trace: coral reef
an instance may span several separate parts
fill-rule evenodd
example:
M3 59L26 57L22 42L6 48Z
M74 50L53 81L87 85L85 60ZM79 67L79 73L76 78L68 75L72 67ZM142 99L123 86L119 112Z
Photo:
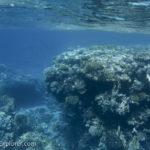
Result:
M51 103L47 102L47 97L45 94L45 89L43 84L40 80L34 79L28 76L18 74L13 72L8 69L4 65L0 65L0 150L65 150L67 144L64 138L66 132L64 132L67 127L67 123L66 125L63 118L63 113L59 106L58 107L54 100L51 100ZM36 106L32 107L33 101L35 105L36 104L40 104ZM43 100L42 106L39 99Z
M150 146L149 142L150 136L150 49L144 50L144 48L129 47L117 46L94 46L88 49L82 48L78 48L72 51L68 51L56 56L53 62L53 66L45 69L45 81L47 85L47 91L56 97L57 101L65 105L66 113L66 117L68 117L68 122L72 129L72 134L74 137L71 150L145 150L150 150Z
M16 138L16 142L21 143L28 143L33 144L31 147L31 145L28 147L17 147L18 149L16 150L28 150L28 149L32 150L36 149L37 150L65 150L67 146L67 144L64 139L65 134L65 130L63 129L67 128L67 124L65 124L61 110L55 110L56 106L54 108L54 103L51 107L50 105L49 108L45 106L40 106L32 108L26 109L21 110L15 117L15 134L17 134Z
M15 101L14 98L9 97L6 95L2 95L4 96L0 96L0 111L3 112L8 113L12 113L14 110L15 104L14 106Z
M30 108L23 109L18 112L14 112L10 114L6 114L5 112L0 112L0 139L1 137L0 145L0 149L3 150L66 150L68 146L67 143L64 138L66 133L67 125L64 121L62 113L60 110L54 110L56 106L53 109L54 103L51 109L45 106L41 106Z
M5 150L6 149L5 145L2 145L2 142L13 142L14 133L13 130L13 124L14 126L13 120L13 116L9 115L4 112L0 112L0 133L1 143L0 148L1 150Z

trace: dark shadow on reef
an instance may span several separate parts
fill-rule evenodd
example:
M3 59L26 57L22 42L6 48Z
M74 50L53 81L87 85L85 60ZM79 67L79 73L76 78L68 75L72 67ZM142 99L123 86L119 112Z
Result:
M44 96L45 88L43 82L41 81L28 76L18 74L10 70L4 65L0 65L0 75L1 79L0 80L0 95L6 95L14 98L15 100L15 108L26 107L34 106L35 105L40 104L40 101L41 103Z

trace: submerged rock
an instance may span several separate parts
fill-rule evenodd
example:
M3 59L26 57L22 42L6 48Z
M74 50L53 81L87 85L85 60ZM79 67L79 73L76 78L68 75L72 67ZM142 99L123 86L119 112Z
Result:
M11 115L9 115L4 112L0 112L0 134L1 144L0 149L3 150L7 150L8 147L7 147L6 143L9 142L13 142L14 134L13 126L14 128L13 116Z
M4 95L0 97L0 111L7 113L12 113L14 110L15 105L14 104L15 102L14 98L9 97L6 95Z
M88 49L80 48L70 51L65 52L57 56L56 57L53 62L53 66L45 69L45 81L47 84L47 88L48 92L55 96L58 101L65 104L66 108L66 116L68 116L70 125L76 129L73 133L76 137L73 146L77 150L91 150L95 149L110 150L150 150L148 142L150 138L150 112L149 114L150 106L150 87L149 76L150 54L150 49L145 50L141 48L141 51L135 47L133 48L117 46L95 46ZM76 132L80 132L77 135Z
M7 100L10 105L10 101L12 102L14 100L11 100L5 96L2 95L6 95L15 99L14 104L14 105L16 108L25 107L31 106L39 103L43 100L45 89L43 82L37 79L33 79L33 78L28 76L19 74L14 72L9 69L4 65L1 64L0 67L0 96L3 96L0 98L0 102L2 102L2 99L6 99L5 102L5 104ZM10 109L12 109L11 107Z
M66 150L67 144L65 140L66 128L67 130L67 125L64 121L63 116L61 110L56 110L53 103L53 105L50 110L47 106L42 106L38 107L30 108L11 113L9 115L4 112L0 112L0 136L1 140L0 149L3 150Z

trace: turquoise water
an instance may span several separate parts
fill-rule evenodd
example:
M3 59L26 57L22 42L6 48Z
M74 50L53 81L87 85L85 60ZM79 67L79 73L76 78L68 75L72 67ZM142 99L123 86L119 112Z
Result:
M112 0L79 0L75 1L55 0L0 0L0 150L150 150L150 93L150 13L150 1Z

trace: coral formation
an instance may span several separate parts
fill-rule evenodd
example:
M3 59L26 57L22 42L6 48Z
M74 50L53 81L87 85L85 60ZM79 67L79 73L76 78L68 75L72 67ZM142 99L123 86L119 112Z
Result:
M0 65L0 150L65 150L66 145L64 138L64 129L68 126L64 122L62 112L52 99L51 104L46 103L46 95L44 95L45 89L42 82L24 75L20 75L9 70L4 65ZM42 106L37 106L31 107L32 101L39 103L39 98L43 100ZM29 107L26 106L31 106Z
M14 98L9 97L6 95L2 95L4 96L0 96L0 111L7 113L12 113L14 110L15 104L14 106L15 101Z
M72 132L74 139L72 146L76 150L150 150L150 146L149 142L150 136L150 73L150 49L148 50L141 49L134 47L133 48L120 46L94 46L88 49L82 48L78 48L72 51L68 51L56 56L53 62L53 66L45 69L45 80L48 92L55 96L58 102L64 103L66 107L66 115L68 118L70 126L75 130Z
M55 108L53 108L49 109L49 108L45 106L42 106L38 107L30 108L22 110L18 112L14 112L10 114L9 115L4 112L0 112L0 134L1 142L0 149L3 150L66 150L67 144L65 141L64 137L66 132L65 128L67 128L67 124L64 123L63 118L61 114L62 112L58 110L53 112L51 110Z

